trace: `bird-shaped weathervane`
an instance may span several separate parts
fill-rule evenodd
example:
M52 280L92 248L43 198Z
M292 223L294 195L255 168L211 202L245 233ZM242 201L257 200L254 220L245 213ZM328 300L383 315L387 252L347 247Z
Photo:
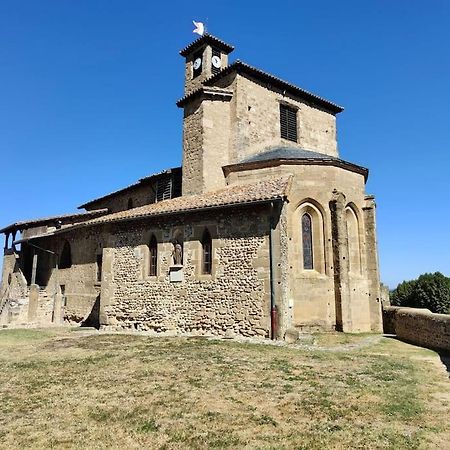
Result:
M201 22L199 22L193 21L194 26L196 27L193 31L193 33L200 34L198 35L203 36L206 30L205 29L205 25Z

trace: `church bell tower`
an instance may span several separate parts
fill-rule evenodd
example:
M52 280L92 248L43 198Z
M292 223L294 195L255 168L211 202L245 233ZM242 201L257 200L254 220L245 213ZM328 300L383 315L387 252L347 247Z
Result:
M234 47L215 37L209 34L205 34L180 51L180 55L185 57L185 88L184 95L187 95L200 87L204 81L220 71L228 65L228 54L232 52Z
M211 35L205 34L180 51L181 56L185 57L185 82L184 97L177 102L177 106L184 109L183 120L183 160L182 191L183 195L199 194L225 187L225 180L222 167L229 163L230 104L233 93L230 89L213 86L204 86L205 81L219 73L228 66L228 55L234 47Z

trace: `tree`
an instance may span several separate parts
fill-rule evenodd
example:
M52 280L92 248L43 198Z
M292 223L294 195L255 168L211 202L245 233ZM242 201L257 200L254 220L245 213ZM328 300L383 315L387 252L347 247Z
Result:
M405 281L399 284L395 290L391 292L390 296L392 305L399 306L422 308L426 308L435 313L450 314L450 278L446 277L440 272L428 273L421 275L415 280Z

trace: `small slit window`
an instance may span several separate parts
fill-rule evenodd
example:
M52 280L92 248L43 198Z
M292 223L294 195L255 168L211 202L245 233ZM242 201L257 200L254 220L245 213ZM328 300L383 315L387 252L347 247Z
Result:
M206 228L202 237L202 274L211 274L212 270L212 240L209 232Z
M151 236L149 247L149 255L150 259L149 270L149 275L152 276L157 276L158 251L157 246L158 246L156 238L154 235Z
M59 268L62 269L70 268L72 266L71 247L69 242L65 241L60 257Z
M280 104L280 126L281 138L289 140L297 143L297 109L293 108L286 105Z
M133 202L132 198L129 198L127 206L127 209L132 209L133 207Z
M97 270L97 282L101 282L102 280L102 263L103 257L102 259L102 254L97 254L96 258Z
M312 220L310 214L304 213L301 220L302 234L303 258L303 268L306 270L313 270L313 249L312 242L313 244L312 229Z

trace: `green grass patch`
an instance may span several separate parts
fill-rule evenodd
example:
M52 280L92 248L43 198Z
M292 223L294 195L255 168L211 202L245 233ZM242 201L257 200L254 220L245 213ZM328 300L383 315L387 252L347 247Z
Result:
M8 330L0 332L0 365L0 448L135 448L176 449L180 448L331 449L359 448L384 449L441 448L449 440L449 380L439 366L436 354L390 339L384 339L369 346L351 349L342 348L342 344L352 345L372 336L360 336L332 334L320 338L320 350L236 343L232 341L178 338L155 338L139 335L92 334L88 336L61 330Z

